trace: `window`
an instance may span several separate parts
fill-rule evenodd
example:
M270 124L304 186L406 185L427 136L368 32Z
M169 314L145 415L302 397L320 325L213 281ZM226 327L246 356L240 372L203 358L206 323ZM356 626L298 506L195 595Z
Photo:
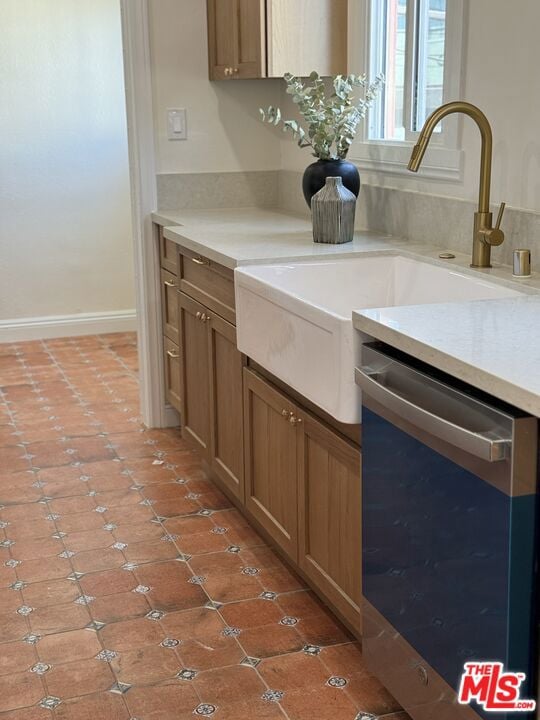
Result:
M365 53L351 53L351 71L364 71L372 78L381 73L385 74L386 84L365 122L364 137L356 143L351 155L354 159L371 161L372 169L380 169L392 172L403 172L410 149L428 116L443 103L460 97L463 9L464 0L354 0L349 26L353 28L349 42L352 48L365 48ZM458 122L454 119L437 128L428 156L428 163L435 176L447 179L460 179L461 155L457 149Z

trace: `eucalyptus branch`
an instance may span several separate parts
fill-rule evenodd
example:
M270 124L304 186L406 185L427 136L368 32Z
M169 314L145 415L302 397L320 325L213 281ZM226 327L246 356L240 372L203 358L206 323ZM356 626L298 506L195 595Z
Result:
M298 111L305 121L306 127L302 126L295 120L282 120L281 110L271 105L267 110L259 109L262 120L275 126L282 124L284 132L290 132L300 148L311 147L314 155L320 159L345 159L356 134L358 126L379 93L384 82L384 77L380 74L372 83L368 82L365 75L337 75L332 78L332 93L327 95L325 82L316 72L312 72L307 83L289 73L284 76L287 87L287 92L298 107ZM363 96L355 98L356 88L363 88Z

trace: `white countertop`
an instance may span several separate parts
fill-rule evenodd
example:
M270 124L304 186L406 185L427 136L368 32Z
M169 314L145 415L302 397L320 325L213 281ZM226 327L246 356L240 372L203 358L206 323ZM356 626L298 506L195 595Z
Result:
M367 251L384 251L404 245L407 241L378 233L362 232L356 233L353 242L339 245L313 243L310 219L280 211L256 208L241 208L198 211L161 212L153 214L153 220L159 224L167 220L174 220L179 225L165 228L164 233L166 238L229 268L241 265L331 257L348 258Z
M451 261L438 259L442 248L412 243L400 238L369 232L357 232L352 243L341 245L314 244L309 219L277 210L253 208L234 209L162 211L153 214L153 221L165 226L165 236L190 250L231 268L241 265L298 260L353 257L362 254L386 254L395 252L439 265L450 266L467 274L482 274L491 281L520 290L527 294L516 298L360 310L352 315L356 328L534 415L540 417L540 273L534 273L530 280L513 280L510 267L500 266L483 270L469 268L470 256L458 252Z
M353 314L354 325L357 329L474 386L535 416L540 417L540 294L504 299L363 310Z

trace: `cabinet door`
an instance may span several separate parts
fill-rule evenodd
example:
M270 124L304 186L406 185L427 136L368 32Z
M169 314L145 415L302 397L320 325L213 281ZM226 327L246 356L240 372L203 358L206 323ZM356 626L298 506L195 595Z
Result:
M265 73L263 59L265 55L265 0L207 0L209 63L210 80L263 77Z
M320 588L328 599L357 630L361 630L360 606L361 598L361 458L360 449L346 441L334 431L308 415L304 413L299 450L298 467L299 487L299 565L316 586Z
M347 0L267 0L267 77L282 77L286 71L299 76L308 76L314 70L323 76L347 73L347 21L348 5Z
M181 365L182 433L184 438L193 442L206 458L209 459L210 439L210 403L209 380L209 355L208 330L207 323L203 320L207 315L206 309L182 293L178 293L179 303Z
M165 382L166 398L168 402L181 413L181 373L180 354L178 346L164 336L164 360Z
M263 61L265 44L265 27L266 13L264 0L237 0L238 5L237 18L236 56L233 71L233 77L244 78L260 78L266 75L265 61Z
M243 419L243 374L244 358L237 348L235 327L217 315L208 312L209 347L210 389L210 416L211 420L210 439L211 468L215 474L232 494L243 501L244 495Z
M179 344L178 313L178 282L176 276L167 271L162 268L161 273L162 316L163 328L164 335L177 345Z
M209 68L210 80L226 79L232 77L232 71L235 65L236 58L237 14L237 0L207 0L208 34Z
M272 386L250 370L244 369L245 463L245 505L251 514L292 559L297 560L297 461L298 427L289 422L290 415L297 412L296 406Z

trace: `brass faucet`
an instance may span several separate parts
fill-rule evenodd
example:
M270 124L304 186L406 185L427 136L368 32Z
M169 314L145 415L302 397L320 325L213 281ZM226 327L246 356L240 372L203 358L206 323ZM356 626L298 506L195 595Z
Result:
M490 211L490 197L492 154L492 132L488 119L479 108L467 102L459 101L448 103L435 110L426 121L414 148L407 168L413 172L417 172L419 168L434 130L440 121L448 115L455 113L462 113L472 118L477 124L481 134L482 142L478 210L475 214L474 219L473 246L471 267L490 268L491 246L500 246L504 241L504 234L500 227L506 203L501 204L495 227L493 227L493 217Z

